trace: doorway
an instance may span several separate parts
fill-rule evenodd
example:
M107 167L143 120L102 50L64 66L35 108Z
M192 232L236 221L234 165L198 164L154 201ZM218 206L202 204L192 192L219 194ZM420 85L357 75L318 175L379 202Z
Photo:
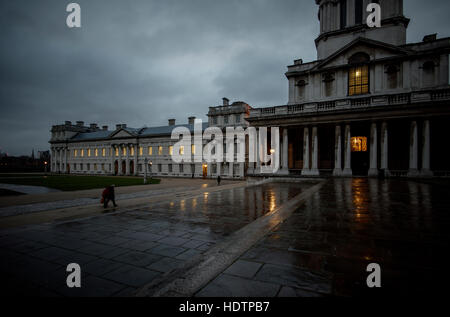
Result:
M352 135L351 140L351 157L353 176L368 176L368 173L370 165L370 155L369 151L370 133L370 127L368 124L364 125L361 124L351 128Z
M207 164L203 164L202 168L203 170L203 177L204 179L207 178L208 172L208 166Z
M118 171L119 167L118 161L115 161L114 166L114 175L116 176L118 175Z

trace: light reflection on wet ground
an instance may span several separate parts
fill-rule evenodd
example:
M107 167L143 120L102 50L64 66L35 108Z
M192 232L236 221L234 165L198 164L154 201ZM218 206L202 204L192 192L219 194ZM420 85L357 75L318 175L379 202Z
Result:
M313 296L334 295L338 296L407 295L439 295L441 287L448 279L445 274L447 263L444 259L449 249L450 235L450 183L432 180L417 182L413 181L364 179L337 179L328 181L322 189L309 199L284 223L246 253L227 271L199 293L200 296L232 296L239 285L246 285L247 289L261 289L261 283L273 291L269 296ZM382 288L378 290L369 289L366 284L367 275L366 268L369 263L379 263L382 268ZM259 267L249 277L242 274L254 266ZM268 295L255 291L254 296Z
M3 290L11 294L85 296L127 296L160 275L181 265L187 260L208 250L227 236L261 216L273 210L311 186L317 182L269 184L245 188L241 187L214 192L208 192L195 197L183 197L124 212L57 224L35 225L25 230L21 229L1 232L0 244L2 261L0 265L0 273L5 277ZM67 274L64 268L70 263L78 263L82 266L84 286L81 290L69 290L65 284Z

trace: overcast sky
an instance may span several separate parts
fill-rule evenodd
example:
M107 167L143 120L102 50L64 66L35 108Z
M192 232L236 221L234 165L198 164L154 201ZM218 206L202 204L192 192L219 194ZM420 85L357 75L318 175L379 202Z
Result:
M287 81L284 75L287 66L299 57L311 62L316 56L314 40L318 33L317 7L314 0L101 0L78 0L82 10L82 29L69 29L66 25L66 6L72 1L54 0L0 0L0 150L11 155L30 154L32 149L45 150L49 148L50 129L52 125L77 120L113 127L117 123L125 123L133 127L166 125L169 118L176 118L178 123L186 123L189 116L193 115L206 120L207 107L220 104L223 96L233 101L242 100L253 106L281 105L287 103ZM450 7L449 0L405 0L405 16L413 18L409 28L408 41L421 41L424 35L438 32L440 37L450 36L448 15Z

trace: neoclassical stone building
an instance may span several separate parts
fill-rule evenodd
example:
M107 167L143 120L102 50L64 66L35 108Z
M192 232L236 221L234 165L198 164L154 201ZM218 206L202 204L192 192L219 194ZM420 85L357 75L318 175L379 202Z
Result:
M425 177L450 175L450 142L448 128L450 121L450 97L449 70L450 38L438 39L436 34L428 35L420 43L406 43L406 33L410 20L403 16L403 0L315 0L319 8L320 33L316 40L317 60L306 63L299 59L289 66L286 75L289 85L289 99L287 105L265 108L252 108L244 102L231 103L225 97L221 106L211 107L204 128L215 126L224 129L228 126L280 127L280 147L281 167L277 175L306 176L380 176ZM100 129L94 124L87 128L81 121L74 125L70 123L52 127L52 172L84 174L141 175L145 173L145 166L149 166L149 173L159 176L190 177L222 176L232 178L243 178L247 176L262 176L259 163L232 164L222 163L173 164L170 155L175 142L170 139L171 131L176 126L174 120L169 120L169 125L165 127L134 129L119 124L113 132L106 127ZM381 28L368 28L366 7L371 2L380 3L382 10ZM194 118L190 118L186 127L192 130Z
M161 177L216 177L220 175L224 178L239 179L245 177L245 164L241 163L188 163L177 164L172 161L173 146L177 142L171 139L172 130L177 127L186 127L194 134L195 117L190 117L187 124L176 125L175 119L170 119L168 126L135 129L119 123L114 130L109 130L107 125L100 128L95 124L86 127L81 120L74 125L69 120L62 125L53 126L51 131L52 135L50 142L52 157L51 171L56 173L100 175L142 175L146 174ZM210 107L208 115L208 122L202 123L202 131L209 127L218 127L224 130L228 127L245 127L249 124L245 121L249 114L250 106L243 102L237 102L230 104L228 99L224 97L222 106ZM200 151L192 145L191 152L193 156ZM209 141L204 140L204 145Z
M257 127L281 127L281 149L282 174L298 175L373 176L448 176L450 168L449 141L447 127L450 122L450 101L449 68L450 38L438 39L435 34L426 36L420 43L406 43L406 32L410 20L403 16L403 0L382 0L378 1L358 0L315 0L319 7L320 33L315 42L317 49L317 61L305 63L300 59L289 66L286 75L289 82L289 100L287 105L251 110L248 120L251 125ZM366 7L371 2L378 2L382 9L382 27L369 29L366 22L367 16ZM258 168L252 173L258 175Z

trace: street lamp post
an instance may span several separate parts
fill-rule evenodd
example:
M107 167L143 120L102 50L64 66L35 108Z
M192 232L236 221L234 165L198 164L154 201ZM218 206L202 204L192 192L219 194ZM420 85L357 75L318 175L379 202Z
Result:
M144 184L147 184L147 164L148 160L146 157L144 160Z
M149 162L150 168L150 179L152 179L152 163L153 165L152 161Z

